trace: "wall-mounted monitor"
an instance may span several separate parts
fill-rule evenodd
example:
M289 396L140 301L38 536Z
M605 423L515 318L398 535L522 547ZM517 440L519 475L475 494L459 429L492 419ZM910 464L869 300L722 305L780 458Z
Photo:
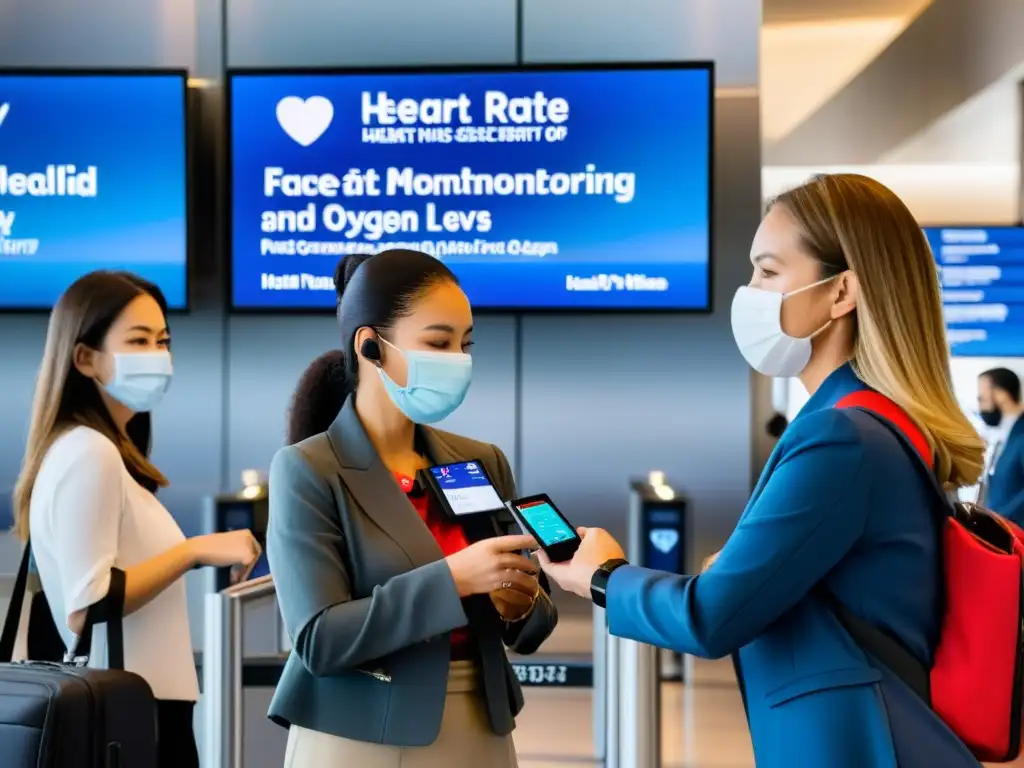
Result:
M1024 357L1024 227L1014 226L992 227L925 227L925 232L940 269L940 280L948 339L953 356L994 357Z
M187 309L186 75L184 71L65 71L43 70L16 71L0 69L0 310L49 310L67 287L82 274L98 269L127 269L158 284L173 309Z
M710 64L646 64L636 65L510 67L356 71L237 71L229 72L232 306L240 310L334 310L333 268L343 255L401 247L423 250L445 261L456 273L476 309L499 311L705 311L710 308L711 188L713 72Z

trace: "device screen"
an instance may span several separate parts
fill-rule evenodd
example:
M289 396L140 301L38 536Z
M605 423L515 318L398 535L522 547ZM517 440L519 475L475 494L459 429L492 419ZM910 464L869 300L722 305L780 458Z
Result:
M248 577L249 580L257 579L270 574L270 570L266 550L263 550Z
M504 505L487 474L477 462L470 461L432 467L430 469L440 491L444 496L455 515L463 515L486 512L491 512L502 509Z
M577 538L577 534L571 525L564 519L559 511L548 501L539 500L517 505L516 510L533 531L539 543L546 547Z

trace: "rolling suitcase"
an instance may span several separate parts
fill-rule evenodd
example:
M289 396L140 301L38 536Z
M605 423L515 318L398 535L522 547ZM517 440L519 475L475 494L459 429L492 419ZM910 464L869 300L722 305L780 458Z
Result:
M156 703L149 685L140 676L124 671L123 614L125 583L124 571L112 569L108 598L90 607L82 635L63 663L48 661L11 662L27 587L31 547L26 546L0 639L0 765L4 768L154 768L157 764ZM107 623L109 670L86 668L94 625Z

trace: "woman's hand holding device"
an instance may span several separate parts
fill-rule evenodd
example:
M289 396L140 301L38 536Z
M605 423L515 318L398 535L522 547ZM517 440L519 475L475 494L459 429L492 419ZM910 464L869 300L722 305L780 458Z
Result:
M498 613L507 621L518 621L529 615L540 588L535 576L540 571L538 566L519 552L538 545L532 536L505 536L485 539L447 558L461 598L473 594L489 594ZM481 460L471 460L430 467L421 475L441 508L449 518L463 525L474 525L474 521L487 520L502 510L503 503Z
M517 591L527 596L535 596L537 587L536 574L538 570L536 564L521 554L521 550L536 547L536 542L532 536L522 535L508 535L481 540L446 558L460 597L467 597L474 594L490 594L496 591Z
M262 548L248 528L232 531L205 535L192 538L187 541L192 561L196 564L203 566L238 568L242 577L232 581L242 581L248 576L248 572L255 566L262 552Z
M530 615L538 597L541 589L539 582L533 577L532 582L535 590L529 595L517 588L504 588L491 592L490 597L495 608L504 620L510 622L522 621ZM534 568L540 568L535 563Z
M563 589L590 600L592 578L601 565L611 560L626 559L623 549L607 531L599 528L581 528L576 532L581 536L581 541L570 561L555 562L543 551L538 555L544 572Z
M581 537L577 530L556 507L551 499L545 493L506 502L506 506L523 530L534 537L549 561L562 562L570 560L580 545Z

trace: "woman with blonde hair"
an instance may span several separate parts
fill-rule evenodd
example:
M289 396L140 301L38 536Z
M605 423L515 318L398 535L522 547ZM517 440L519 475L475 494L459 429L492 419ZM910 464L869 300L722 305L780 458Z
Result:
M885 186L859 175L822 175L780 196L770 207L752 243L752 283L738 290L732 308L733 333L748 364L766 376L799 378L812 397L779 441L733 534L712 564L699 576L681 576L629 566L618 544L605 531L589 528L571 564L543 564L549 575L563 587L606 606L611 633L711 659L735 653L758 768L956 768L980 764L919 696L852 639L835 613L836 604L893 637L929 667L940 635L943 591L936 494L918 459L882 420L843 407L852 395L888 399L895 414L918 427L938 479L948 488L974 484L982 470L984 444L956 403L952 390L936 265L922 231L905 205Z
M51 313L34 399L23 467L15 489L15 531L31 550L53 618L69 651L79 645L80 636L91 634L91 643L82 643L91 667L120 666L145 678L157 699L159 768L190 768L199 764L192 724L194 706L199 691L188 619L184 574L196 565L249 567L260 554L259 546L248 530L188 538L153 493L168 482L149 458L150 411L158 406L171 382L172 366L165 300L156 286L128 272L94 271L69 286ZM90 607L106 602L115 582L123 593L122 651L109 651L106 627L85 624Z

